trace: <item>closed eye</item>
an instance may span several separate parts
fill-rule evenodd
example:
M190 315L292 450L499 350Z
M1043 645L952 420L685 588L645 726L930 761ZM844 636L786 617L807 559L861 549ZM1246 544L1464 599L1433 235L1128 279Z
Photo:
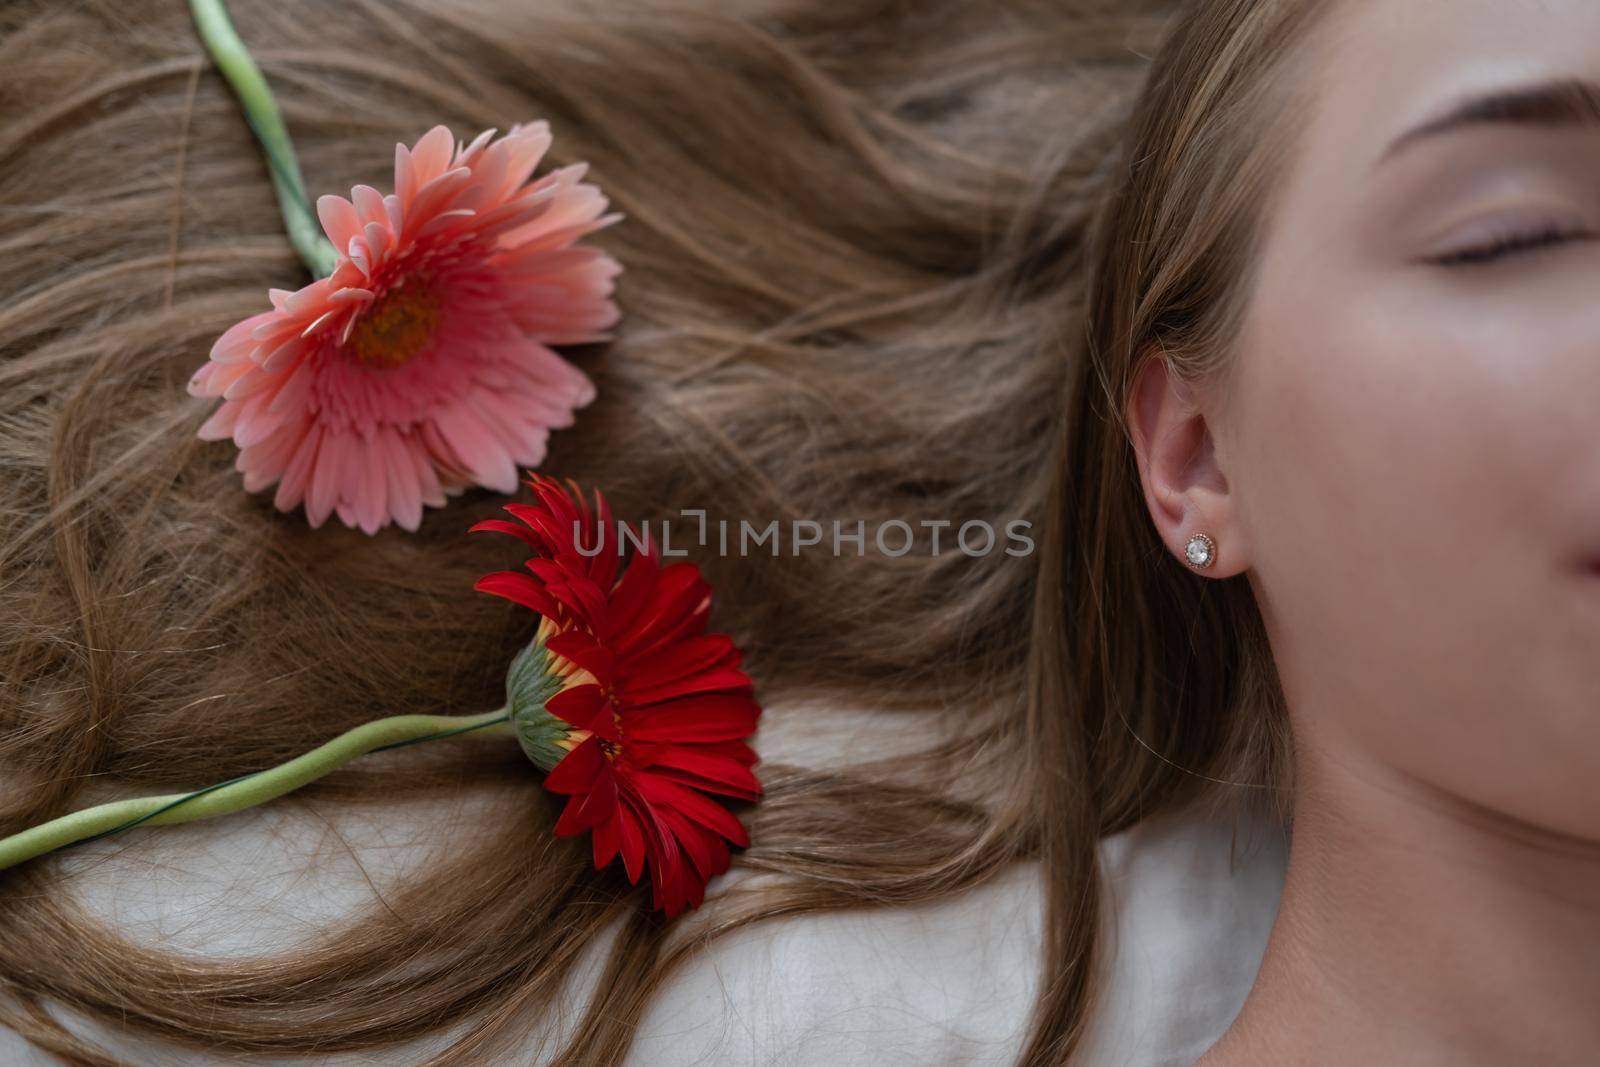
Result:
M1593 234L1582 230L1564 229L1555 225L1534 230L1508 234L1483 244L1427 258L1427 262L1446 267L1481 265L1494 262L1515 254L1530 252L1574 241L1593 238Z

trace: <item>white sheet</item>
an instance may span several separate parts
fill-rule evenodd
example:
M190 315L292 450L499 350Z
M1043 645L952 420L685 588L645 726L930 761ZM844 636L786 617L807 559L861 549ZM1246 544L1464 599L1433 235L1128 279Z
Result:
M1001 1067L1016 1062L1035 989L1043 901L1036 868L1021 866L967 896L930 907L784 920L722 939L671 982L649 1010L629 1063L635 1067L744 1064L790 1067L926 1067L937 1064ZM1281 889L1287 847L1281 829L1246 826L1244 855L1232 858L1234 826L1189 817L1143 824L1102 843L1108 902L1102 920L1109 951L1102 976L1105 986L1080 1062L1096 1067L1188 1067L1230 1023L1254 978ZM332 821L291 798L224 819L147 831L147 846L118 851L98 843L76 850L72 862L87 869L77 881L90 908L135 936L181 950L228 956L283 948L373 900L368 875L380 885L405 871L416 824L405 807ZM73 1027L142 1063L179 1067L229 1063L225 1057L145 1044L57 1011ZM276 1060L284 1065L408 1064L443 1040L366 1054ZM0 1065L22 1067L53 1063L8 1032L0 1031ZM792 738L769 716L757 747L787 759ZM875 730L870 716L833 718L834 727L862 743ZM574 988L588 989L601 957L597 941ZM530 1025L525 1063L540 1063L538 1027ZM464 789L456 817L472 819L475 798ZM797 715L789 720L817 730L820 719Z

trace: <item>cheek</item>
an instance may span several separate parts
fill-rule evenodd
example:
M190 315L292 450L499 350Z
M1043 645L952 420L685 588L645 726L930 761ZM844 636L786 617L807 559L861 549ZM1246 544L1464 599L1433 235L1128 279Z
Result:
M1570 559L1576 484L1600 488L1600 453L1591 415L1600 385L1586 324L1542 325L1516 313L1478 309L1393 285L1331 301L1327 288L1262 296L1239 353L1229 472L1249 534L1256 588L1297 728L1448 790L1543 823L1578 818L1580 831L1600 833L1600 817L1583 782L1600 753L1600 608Z

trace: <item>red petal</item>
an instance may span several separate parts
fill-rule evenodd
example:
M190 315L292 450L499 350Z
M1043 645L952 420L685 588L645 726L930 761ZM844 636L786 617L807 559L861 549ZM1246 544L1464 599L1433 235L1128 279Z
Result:
M609 721L611 709L600 686L593 684L582 684L565 689L551 697L545 703L545 710L579 729L594 730L597 718Z
M708 842L713 838L700 832L698 827L691 823L680 813L669 808L660 810L661 817L671 828L678 840L681 848L694 868L698 881L704 882L720 871L716 870L717 859Z
M564 604L578 617L592 624L598 623L604 616L606 610L604 594L584 575L578 574L554 561L535 558L527 561L526 566L546 585L549 595Z
M616 529L610 506L597 488L594 495L599 528L606 539L606 548L597 554L591 561L591 578L603 589L610 590L614 585L620 559L620 555L614 542L616 535Z
M557 529L564 532L556 539L558 544L570 544L570 533L574 521L581 518L579 509L567 487L553 478L546 478L534 486L535 494Z
M675 742L645 741L630 737L630 763L641 769L652 765L661 753L682 749L698 755L730 760L750 768L760 762L756 752L741 739L732 739L715 742L700 742L684 745Z
M650 773L705 792L718 793L753 801L764 793L761 783L744 763L724 756L708 755L688 746L671 746L659 755L650 766Z
M587 793L574 795L569 800L553 831L558 836L568 836L582 831L610 817L616 808L618 797L616 776L608 770L603 770L595 779L593 788Z
M627 804L619 805L619 825L621 836L621 849L625 870L631 884L637 884L644 867L645 855L645 847L644 836L636 817Z
M613 658L610 652L599 644L592 635L572 629L553 636L545 643L548 649L586 670L603 682L608 682L612 676Z
M693 750L700 753L726 757L747 766L752 766L759 762L758 754L741 740L727 740L719 742L695 745Z
M631 738L647 741L705 742L741 739L755 732L761 708L746 696L729 694L714 694L689 698L629 712L624 721L624 729Z
M483 576L474 585L475 589L505 598L547 616L557 614L557 605L547 594L543 587L526 575L510 571L500 571Z
M667 906L671 916L671 887L674 883L677 869L683 867L684 859L673 835L650 805L632 789L624 788L619 795L625 807L632 811L643 836L656 906Z
M624 819L619 806L609 819L597 824L592 830L592 844L595 869L602 869L618 854L620 843L620 827Z
M647 603L627 625L613 634L613 646L620 659L628 659L641 654L654 644L658 635L672 630L706 598L710 588L700 576L699 568L693 563L685 561L667 566L660 571Z
M649 600L659 572L653 557L636 554L629 562L618 585L612 593L608 607L607 629L603 632L609 638L621 628L629 625Z
M582 607L583 616L595 626L602 625L607 613L607 600L605 592L583 573L573 573L566 584Z
M682 858L671 868L663 872L662 880L656 888L656 906L664 911L668 920L690 907L697 907L703 901L706 885L680 848L679 854Z
M655 633L642 637L638 644L629 649L629 656L639 658L653 655L660 651L675 647L693 637L704 633L710 615L709 586L702 584L706 592L698 607L687 613L682 614L677 622L661 628Z
M739 659L739 652L728 635L717 633L691 637L672 646L636 659L630 666L628 685L659 685L704 670L719 666L736 666Z
M507 504L504 509L528 525L542 544L542 552L553 557L562 547L571 545L571 529L570 520L563 522L562 518L541 507L521 504Z
M594 736L584 740L559 761L546 777L544 787L554 792L568 794L586 791L590 789L605 760Z
M696 637L686 638L675 645L638 658L628 667L631 685L659 685L711 667L739 667L739 649L734 647L732 638L724 633L702 633Z
M758 754L741 739L731 739L715 742L698 742L682 746L678 742L642 741L636 738L630 738L631 764L642 769L652 765L661 753L683 749L699 755L731 760L747 767L753 766L759 762Z
M630 685L619 688L618 698L625 706L641 707L695 694L750 688L751 680L736 668L715 668L715 669L653 687L635 687Z
M468 528L470 532L480 532L485 531L509 534L516 537L535 549L539 548L538 541L528 529L503 520L491 519L481 521Z
M724 796L743 801L758 801L764 795L758 781L754 787L742 787L738 788L716 782L697 775L671 768L660 768L652 771L656 776L697 791Z
M638 776L636 783L638 789L652 807L671 805L702 826L727 838L736 845L749 846L748 832L735 816L720 804L702 794L656 776L645 774Z

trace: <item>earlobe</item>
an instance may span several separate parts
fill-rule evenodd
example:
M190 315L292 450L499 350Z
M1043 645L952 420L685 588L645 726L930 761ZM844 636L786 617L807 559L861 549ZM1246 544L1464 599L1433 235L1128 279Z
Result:
M1147 508L1162 540L1176 559L1194 570L1221 577L1245 570L1235 525L1237 511L1229 482L1220 465L1210 426L1194 389L1171 373L1167 354L1154 346L1141 361L1127 401L1127 423ZM1230 546L1228 566L1219 566L1221 545Z

